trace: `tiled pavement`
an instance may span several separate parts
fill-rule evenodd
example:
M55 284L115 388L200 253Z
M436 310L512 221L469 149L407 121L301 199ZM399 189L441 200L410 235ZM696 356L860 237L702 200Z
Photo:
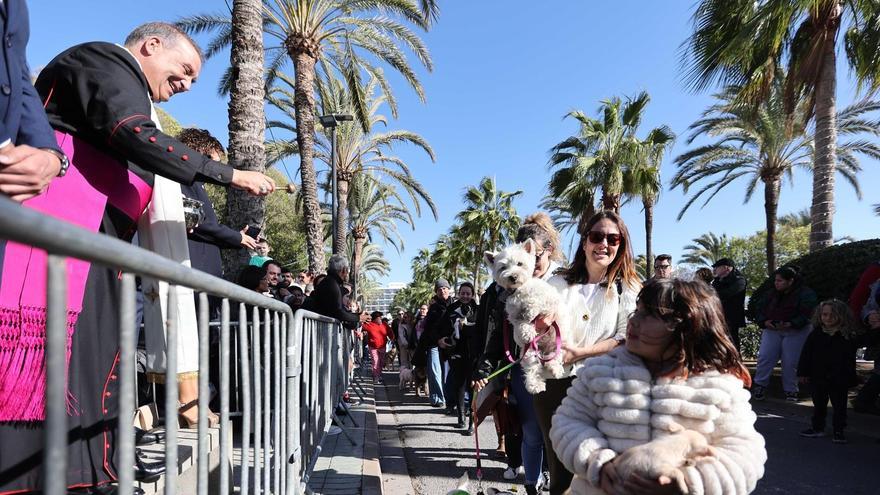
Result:
M336 495L351 495L355 494L374 495L382 493L381 473L379 469L376 412L373 387L368 383L363 383L366 394L364 402L358 405L350 406L351 418L341 417L345 429L354 441L354 446L344 433L324 436L321 453L309 481L309 487L315 494ZM358 399L356 395L352 393L352 398ZM352 425L352 418L357 425Z

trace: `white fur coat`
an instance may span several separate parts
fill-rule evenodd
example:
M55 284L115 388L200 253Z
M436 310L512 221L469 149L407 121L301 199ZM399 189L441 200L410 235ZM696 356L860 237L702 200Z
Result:
M573 494L603 494L598 487L601 466L628 448L645 443L680 427L701 432L716 453L716 457L702 459L694 465L683 468L690 494L746 494L752 492L763 473L767 456L763 437L754 428L756 417L749 403L749 393L735 376L712 371L685 378L653 380L640 358L620 346L606 355L586 360L552 419L550 434L553 447L562 463L575 475L571 488Z

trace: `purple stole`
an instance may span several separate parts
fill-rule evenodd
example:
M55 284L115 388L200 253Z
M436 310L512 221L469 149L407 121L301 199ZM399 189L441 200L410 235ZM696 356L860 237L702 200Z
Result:
M45 251L10 241L6 243L0 290L0 422L44 420L45 390L45 355L47 255ZM25 201L24 206L82 227L92 232L98 232L108 204L131 218L135 225L150 200L152 187L129 170L125 163L101 151L85 141L72 135L56 131L56 139L70 161L69 171L64 177L54 179L43 194ZM67 260L68 291L67 298L67 363L69 367L72 337L82 306L85 288L90 268L90 262L72 259ZM67 401L69 412L76 400L68 393Z

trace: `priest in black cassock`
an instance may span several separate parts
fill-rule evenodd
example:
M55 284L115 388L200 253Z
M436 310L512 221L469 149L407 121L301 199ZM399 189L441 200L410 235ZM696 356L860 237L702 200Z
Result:
M259 172L242 171L209 159L160 131L152 104L189 90L199 74L203 56L194 41L169 23L148 23L132 31L123 46L98 42L79 45L62 52L44 68L35 84L60 147L71 161L67 175L53 180L45 192L23 204L106 235L130 241L138 227L138 218L156 198L154 187L161 176L184 185L199 181L240 188L259 196L274 191L274 181ZM68 266L68 310L69 378L67 401L69 418L68 485L90 493L113 493L117 470L132 467L115 465L114 452L118 405L118 272L72 259ZM40 491L44 417L42 385L45 301L45 279L40 280L40 252L11 242L6 245L0 293L0 309L6 317L2 330L7 338L0 352L0 493Z

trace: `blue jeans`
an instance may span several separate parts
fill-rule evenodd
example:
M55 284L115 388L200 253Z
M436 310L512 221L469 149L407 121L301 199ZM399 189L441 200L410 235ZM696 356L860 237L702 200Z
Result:
M534 397L525 389L522 368L517 364L511 371L511 392L516 402L516 409L522 428L522 446L521 450L523 466L525 473L525 483L534 485L541 475L542 470L544 447L543 437L532 402Z
M427 373L430 399L432 404L445 403L443 388L443 375L440 363L439 350L436 346L428 349L427 358Z
M811 330L811 326L807 325L799 329L781 330L763 329L754 379L754 383L767 388L775 365L781 359L783 389L787 393L794 393L798 392L797 373L797 367L802 348Z

